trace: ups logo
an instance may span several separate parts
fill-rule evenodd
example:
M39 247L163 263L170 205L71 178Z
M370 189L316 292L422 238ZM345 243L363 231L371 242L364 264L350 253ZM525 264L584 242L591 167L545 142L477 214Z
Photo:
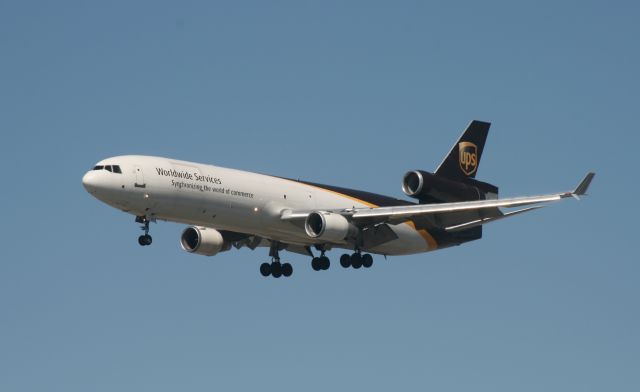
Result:
M474 143L468 142L459 142L459 164L461 169L465 175L469 176L473 175L476 171L478 162L477 155L477 147Z

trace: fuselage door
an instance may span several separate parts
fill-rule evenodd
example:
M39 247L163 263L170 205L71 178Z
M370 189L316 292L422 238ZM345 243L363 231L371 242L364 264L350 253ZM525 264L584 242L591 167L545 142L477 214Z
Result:
M144 176L143 174L142 167L141 167L137 165L135 167L135 172L136 180L134 184L134 187L139 188L146 188L146 184L144 180Z

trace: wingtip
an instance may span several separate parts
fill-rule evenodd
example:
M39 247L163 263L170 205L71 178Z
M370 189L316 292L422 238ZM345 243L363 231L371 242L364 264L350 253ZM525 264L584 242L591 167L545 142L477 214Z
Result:
M573 195L577 196L581 196L586 195L586 193L595 175L595 172L590 172L586 174L586 175L580 183L572 193Z

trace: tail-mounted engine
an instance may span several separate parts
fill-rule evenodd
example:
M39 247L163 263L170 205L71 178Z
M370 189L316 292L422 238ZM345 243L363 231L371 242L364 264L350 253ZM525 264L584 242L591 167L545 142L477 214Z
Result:
M229 250L231 246L230 242L225 241L222 234L217 230L209 228L190 226L183 231L180 241L182 249L188 252L208 256L213 256L219 252Z
M493 185L472 179L465 179L460 181L452 180L446 177L420 170L414 170L406 173L403 178L402 185L402 189L405 194L409 196L420 200L421 203L437 203L480 200L497 198L498 188Z

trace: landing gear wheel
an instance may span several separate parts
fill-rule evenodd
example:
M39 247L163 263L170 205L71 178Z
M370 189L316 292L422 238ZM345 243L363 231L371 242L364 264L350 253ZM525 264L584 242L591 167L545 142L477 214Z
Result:
M290 263L286 263L282 265L281 270L283 276L285 277L289 277L292 275L293 271L293 269Z
M270 264L265 262L266 263L262 263L260 267L260 272L262 276L267 277L270 275L271 275L271 268Z
M314 257L312 260L311 265L313 270L316 271L324 270L328 270L330 266L330 261L328 257L324 256L319 256L321 257Z
M362 268L362 257L360 253L355 253L351 255L351 264L354 269L359 269L361 266Z
M282 276L282 267L280 263L281 262L273 262L271 266L271 273L274 278L278 278Z
M151 245L152 241L152 237L150 235L146 234L147 235L143 235L139 236L138 241L138 243L142 246L146 246Z
M372 266L373 262L373 257L369 254L364 254L362 257L362 266L366 268L370 268Z
M340 258L340 265L344 268L349 268L351 265L351 259L350 255L346 254L343 254Z

